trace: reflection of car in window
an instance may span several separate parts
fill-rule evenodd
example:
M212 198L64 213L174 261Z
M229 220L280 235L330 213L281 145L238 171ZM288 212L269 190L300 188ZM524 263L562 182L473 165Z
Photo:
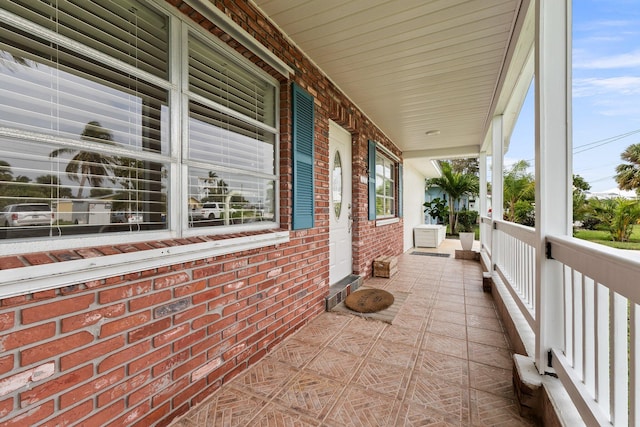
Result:
M119 211L111 213L111 223L138 223L143 222L143 217L142 213L138 212L130 212Z
M217 203L205 203L202 208L200 212L200 217L208 219L221 219L223 210L221 204Z
M3 211L3 226L8 227L32 226L43 225L51 225L54 217L53 211L51 209L48 204L35 204L19 204L7 205Z
M210 202L202 204L202 208L198 209L192 209L190 212L190 220L200 220L207 219L209 220L220 219L224 217L225 209L225 203ZM233 214L236 210L232 208L228 210L229 215Z

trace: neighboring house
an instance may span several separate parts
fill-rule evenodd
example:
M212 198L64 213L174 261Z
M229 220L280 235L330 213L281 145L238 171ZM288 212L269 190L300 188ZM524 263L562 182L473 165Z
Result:
M108 227L89 223L65 224L35 235L32 228L5 231L0 249L0 338L4 349L0 357L0 424L95 425L162 425L203 399L325 309L329 285L350 274L370 276L374 258L403 252L402 187L402 154L392 142L310 60L259 13L233 9L244 31L210 2L198 2L201 14L183 2L135 2L135 7L120 9L121 2L34 3L27 8L11 2L2 6L4 57L0 75L13 84L3 87L3 98L13 100L13 114L0 116L0 153L13 169L30 172L31 183L14 183L22 199L30 199L38 175L56 174L57 181L33 197L46 199L70 220L72 200L56 198L62 188L72 195L88 194L89 187L125 192L145 217L133 227ZM237 193L239 202L260 209L262 221L247 224L207 226L189 220L190 209L199 206L203 191ZM247 30L268 27L267 48L257 49ZM347 220L348 229L333 226ZM340 259L341 265L329 265L330 259ZM328 190L339 179L342 186ZM376 192L376 180L384 189Z
M592 192L588 191L584 193L587 199L593 198L602 199L610 199L623 198L631 200L638 200L638 194L634 191L627 191L616 189L612 189L607 191L601 192Z
M456 210L462 209L466 209L479 212L478 196L469 197L468 195L463 195L459 201L455 201L454 204ZM448 203L448 197L444 191L438 186L427 186L425 189L425 202L429 202L437 198L444 200ZM437 224L437 219L430 216L430 215L426 213L424 214L425 220L425 224Z

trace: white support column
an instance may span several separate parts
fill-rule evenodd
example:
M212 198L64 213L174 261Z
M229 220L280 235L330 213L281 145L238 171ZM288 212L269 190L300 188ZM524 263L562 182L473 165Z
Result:
M491 237L492 230L483 222L482 218L487 216L488 212L487 204L487 196L488 192L487 185L487 155L484 151L479 154L479 206L478 206L480 217L480 243L481 253L485 258L485 266L488 270L492 268L492 263L490 258L488 258L491 251Z
M503 220L503 201L504 197L503 190L503 167L504 153L503 118L502 114L493 117L491 129L492 135L492 172L491 176L492 188L492 220ZM499 251L503 249L497 246L498 239L497 232L492 226L491 251L491 271L495 270L495 260L499 258Z
M548 370L547 355L551 348L564 349L563 285L561 265L546 258L546 235L570 235L572 214L571 97L571 0L537 0L536 5L535 76L536 141L535 147L536 203L536 310L535 317L536 350L535 361L540 374Z
M503 175L504 146L503 127L503 115L498 115L493 118L492 123L492 218L501 220L503 217Z
M486 216L488 212L487 209L487 157L486 152L481 152L479 156L479 212L480 216Z

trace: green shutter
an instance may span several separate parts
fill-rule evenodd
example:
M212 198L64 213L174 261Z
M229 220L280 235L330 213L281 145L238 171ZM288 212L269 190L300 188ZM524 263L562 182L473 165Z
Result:
M292 123L293 171L293 200L292 209L293 213L292 224L293 229L313 228L314 224L314 133L314 100L312 96L293 82L292 87Z
M368 174L368 220L375 220L376 218L376 147L376 142L369 139L368 144Z
M402 164L398 164L398 217L403 217L403 166Z

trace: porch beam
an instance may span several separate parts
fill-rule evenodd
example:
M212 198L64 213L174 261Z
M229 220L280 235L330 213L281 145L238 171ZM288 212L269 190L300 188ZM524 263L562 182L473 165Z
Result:
M563 282L562 265L546 257L546 235L563 236L571 234L572 205L571 188L572 181L571 130L571 0L537 0L536 5L535 54L535 114L536 246L536 320L535 324L536 346L535 362L540 373L552 370L548 363L548 352L552 349L564 350Z

